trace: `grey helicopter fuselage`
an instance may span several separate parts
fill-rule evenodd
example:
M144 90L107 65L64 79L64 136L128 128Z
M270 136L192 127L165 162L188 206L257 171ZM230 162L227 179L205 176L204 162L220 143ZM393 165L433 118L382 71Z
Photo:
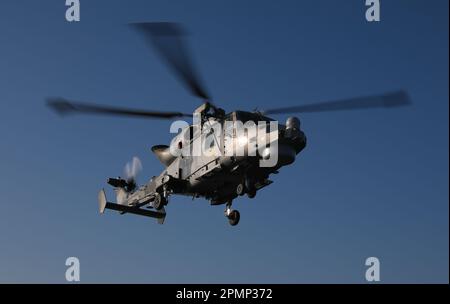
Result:
M137 199L152 193L158 193L163 197L167 197L172 194L179 194L194 197L205 197L213 206L230 202L238 196L246 193L250 197L254 197L258 190L270 184L269 175L278 172L278 169L294 162L297 154L306 146L306 137L300 129L300 124L298 119L294 117L288 118L286 125L278 124L277 135L277 162L271 167L260 167L259 162L262 157L269 157L260 153L253 156L245 154L240 156L232 155L225 155L227 141L222 140L227 136L224 126L226 121L240 121L245 122L251 120L255 122L263 120L268 122L273 120L258 113L236 111L228 114L223 118L212 118L215 122L221 124L222 136L218 136L220 155L203 155L199 156L183 155L175 156L170 151L172 147L164 145L157 145L151 148L165 168L159 176L155 176L144 186L139 189L136 194L129 197L129 203L133 205L133 196ZM189 132L181 132L172 140L171 144L180 147L191 145L195 138L192 131L192 125ZM238 144L235 137L229 144ZM209 136L215 136L211 132Z

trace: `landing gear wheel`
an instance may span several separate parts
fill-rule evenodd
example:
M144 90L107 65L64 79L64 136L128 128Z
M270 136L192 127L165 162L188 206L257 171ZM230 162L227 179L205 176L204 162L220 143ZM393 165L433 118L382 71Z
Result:
M236 194L240 196L244 195L245 191L245 187L243 183L239 183L236 188Z
M166 199L158 193L156 193L155 196L153 203L153 207L157 210L161 210L166 203Z
M240 219L240 215L239 211L236 210L232 210L229 214L228 216L229 222L231 226L234 226L238 224Z

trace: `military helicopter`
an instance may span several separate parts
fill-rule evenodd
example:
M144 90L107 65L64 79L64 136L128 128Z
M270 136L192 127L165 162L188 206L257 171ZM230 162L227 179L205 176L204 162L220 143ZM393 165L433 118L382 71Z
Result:
M109 202L103 189L98 194L99 212L104 213L105 209L115 210L123 214L128 213L156 218L159 224L163 224L166 216L165 206L169 203L169 196L176 194L190 196L194 198L202 197L210 201L211 205L225 205L225 215L232 226L238 225L240 218L240 213L232 208L232 201L239 196L246 195L253 199L259 190L271 184L270 175L278 173L283 166L291 165L295 161L296 157L306 146L306 137L300 127L300 120L296 117L289 117L284 125L278 123L277 138L277 160L274 166L264 167L259 165L259 160L267 158L274 151L266 149L251 156L246 154L240 156L220 154L194 156L170 153L174 147L179 149L195 140L193 125L188 126L175 136L170 145L156 145L151 148L153 152L165 168L158 176L154 176L144 185L138 186L135 180L136 172L141 163L135 159L128 167L126 177L108 178L107 183L115 188L117 195L117 202ZM101 114L171 120L186 117L198 117L200 126L214 123L223 127L227 121L238 122L275 122L267 115L377 108L393 108L410 104L408 94L403 90L372 96L255 111L234 111L229 113L215 105L200 80L189 55L184 37L186 33L180 24L167 22L130 23L132 28L139 32L154 48L192 94L204 101L193 113L167 112L115 107L68 100L60 97L47 99L47 104L59 114L64 115L77 113L90 114ZM220 153L226 148L224 138L229 137L229 143L234 145L239 144L240 140L233 129L222 128L219 135L213 131L205 135L214 138L211 142ZM251 140L246 133L247 137L246 142ZM217 140L220 134L222 139Z

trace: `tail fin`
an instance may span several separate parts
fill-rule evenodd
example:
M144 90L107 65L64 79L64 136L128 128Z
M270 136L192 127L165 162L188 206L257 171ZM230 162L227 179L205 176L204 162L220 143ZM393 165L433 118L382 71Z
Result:
M102 215L103 214L106 206L107 201L106 196L104 189L103 189L98 193L99 211Z

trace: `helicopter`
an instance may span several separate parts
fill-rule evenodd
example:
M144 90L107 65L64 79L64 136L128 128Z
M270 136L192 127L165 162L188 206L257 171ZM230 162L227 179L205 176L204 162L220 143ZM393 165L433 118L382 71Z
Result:
M98 194L99 213L104 213L106 209L115 210L122 214L134 214L156 218L158 223L163 224L166 216L166 210L171 195L182 195L209 200L211 205L225 205L224 213L230 225L235 226L240 222L240 212L232 208L232 201L244 194L253 199L259 190L271 184L270 175L277 174L282 167L292 165L301 151L306 147L307 139L301 127L299 118L292 116L287 118L285 124L279 123L268 115L378 108L394 108L411 104L408 93L402 90L376 95L263 110L247 111L237 110L228 113L216 105L202 83L189 55L185 40L186 32L180 24L169 22L130 23L130 26L142 35L192 94L204 102L192 113L171 112L115 107L99 104L74 101L59 97L47 98L47 105L61 115L78 114L98 114L172 120L179 118L193 117L194 124L186 124L168 145L155 145L150 149L164 166L164 170L157 176L153 176L146 184L138 186L135 179L136 172L142 167L138 159L127 165L126 177L111 177L106 182L115 189L117 194L116 202L108 202L104 188ZM266 140L258 148L259 140L253 155L245 146L243 154L223 153L227 148L247 144L259 136L259 132L250 134L247 130L238 134L236 126L238 122L247 123L268 123L263 136ZM191 144L203 136L210 148L214 148L219 153L193 155L185 151L192 151ZM276 161L270 166L261 166L261 161L269 159L271 155L276 155ZM220 127L218 132L213 126ZM273 140L269 135L275 135ZM201 133L197 129L206 131Z

